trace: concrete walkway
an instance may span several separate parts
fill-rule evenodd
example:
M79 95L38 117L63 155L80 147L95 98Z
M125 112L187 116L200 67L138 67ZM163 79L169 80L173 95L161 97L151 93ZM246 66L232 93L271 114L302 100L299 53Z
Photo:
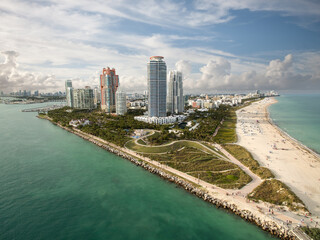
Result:
M237 192L241 191L241 194L246 195L250 193L258 186L263 182L261 178L252 172L248 167L243 164L237 159L228 152L221 146L220 145L215 143L214 146L218 149L226 156L235 164L239 166L242 170L252 178L252 181L238 191Z

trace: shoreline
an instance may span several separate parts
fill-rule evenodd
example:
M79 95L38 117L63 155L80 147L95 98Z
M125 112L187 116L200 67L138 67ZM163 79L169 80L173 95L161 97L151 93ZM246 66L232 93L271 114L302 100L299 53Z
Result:
M93 143L106 150L130 161L134 164L141 167L154 174L155 174L168 181L174 183L183 188L190 193L214 205L218 208L222 208L239 216L245 220L254 224L261 228L263 230L273 235L282 239L295 239L296 235L292 230L294 229L285 227L285 223L273 218L277 216L271 216L261 213L261 208L257 205L261 205L261 204L248 201L244 204L240 202L238 196L230 196L227 194L223 195L208 189L203 185L198 182L192 181L188 181L191 179L186 179L179 175L173 173L168 170L169 167L160 167L148 162L141 158L133 156L129 152L122 148L99 138L78 130L67 128L53 122L48 118L40 118L45 119L65 130ZM214 191L218 191L217 187Z
M293 137L283 129L281 129L281 127L275 123L273 119L271 118L270 113L269 107L273 104L277 104L279 102L275 99L276 102L273 103L266 107L267 115L268 120L270 124L274 126L278 131L286 137L290 139L300 146L302 148L307 151L311 154L312 154L316 157L320 158L320 153L313 149L307 146L300 141L296 139Z
M262 166L266 167L272 171L277 179L289 186L294 193L302 200L311 213L320 216L320 188L317 182L320 181L320 156L309 148L292 137L273 122L270 116L269 106L278 102L273 98L268 98L260 101L245 108L244 111L237 111L237 134L239 137L237 144L247 149Z

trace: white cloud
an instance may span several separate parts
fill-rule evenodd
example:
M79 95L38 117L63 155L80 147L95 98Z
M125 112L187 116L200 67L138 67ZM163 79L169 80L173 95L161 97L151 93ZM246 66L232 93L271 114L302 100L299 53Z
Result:
M320 21L320 2L311 0L267 0L269 1L261 0L245 0L241 1L235 0L218 0L214 1L210 0L196 0L195 7L207 13L216 13L221 18L230 17L230 10L240 10L247 9L251 11L270 11L279 12L285 16L306 17L311 18L315 21Z
M279 60L281 59L272 60L267 68L266 75L266 77L268 77L272 79L283 77L284 77L284 74L289 70L293 63L293 59L292 54L288 54L285 58L284 61Z
M188 77L190 74L192 70L192 67L190 61L184 60L180 60L176 62L175 66L176 70L177 70L183 73L184 77Z
M203 66L200 70L202 74L197 81L193 82L187 81L186 90L192 91L192 89L201 92L213 92L217 90L222 91L230 91L253 90L255 89L268 90L274 89L279 90L313 90L320 89L320 74L316 73L314 75L297 73L294 68L296 64L292 55L293 54L289 54L282 60L278 59L270 61L263 71L256 72L255 70L247 71L240 74L231 74L231 64L227 59L221 58L209 61L207 65Z
M32 89L52 89L63 90L64 80L73 79L76 86L82 87L86 85L98 85L99 74L103 67L109 66L116 68L122 86L129 91L143 91L146 87L146 63L151 55L164 55L169 70L176 68L182 69L186 78L186 87L192 90L204 88L206 84L212 89L229 87L234 88L238 82L242 82L241 87L262 86L262 82L268 81L269 85L277 86L279 75L284 74L285 78L300 76L296 72L300 72L302 77L309 76L315 87L319 76L319 53L300 53L301 59L293 63L293 59L286 61L275 60L268 68L260 59L242 57L210 47L185 47L178 45L178 41L208 41L208 36L185 35L165 34L155 33L149 31L138 34L117 30L118 23L125 19L132 21L140 22L172 29L204 26L231 20L230 9L267 10L277 11L276 1L237 1L233 0L225 1L194 1L189 5L182 1L135 1L135 4L128 0L111 1L95 0L91 1L81 0L54 0L43 2L35 1L1 0L0 5L0 51L14 50L19 53L19 66L2 67L0 73L2 77L0 88L12 88L14 83L16 88L24 87ZM279 10L283 13L294 16L310 15L314 16L319 15L315 3L307 0L302 8L302 1L295 0L289 1L296 7L291 7L287 0L285 4L279 3ZM24 76L28 84L19 86L18 76ZM277 87L284 88L288 81L282 81ZM216 33L210 33L210 38ZM4 73L10 69L10 74ZM41 81L45 82L42 87ZM12 60L12 64L17 62ZM262 73L263 77L259 78Z
M33 90L56 89L59 85L53 75L45 75L37 73L26 72L18 70L18 65L15 59L18 57L18 53L13 51L7 51L2 53L5 57L4 63L0 64L0 85L2 91L14 91L22 89Z

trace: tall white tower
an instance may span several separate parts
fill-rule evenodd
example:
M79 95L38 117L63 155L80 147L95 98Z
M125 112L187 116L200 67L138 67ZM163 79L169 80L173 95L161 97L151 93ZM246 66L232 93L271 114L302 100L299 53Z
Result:
M170 71L169 74L168 92L167 99L167 112L174 113L180 113L184 111L184 105L183 88L182 73L179 71Z
M70 107L74 107L73 104L73 94L72 81L70 80L66 80L65 83L66 100L66 105Z
M166 78L167 73L167 69L165 61L163 61L163 57L159 56L152 56L149 61L147 65L148 83L148 117L166 117L166 103L167 85Z
M122 87L118 88L117 92L116 93L116 114L119 115L123 115L127 112L126 99L126 93L120 88Z

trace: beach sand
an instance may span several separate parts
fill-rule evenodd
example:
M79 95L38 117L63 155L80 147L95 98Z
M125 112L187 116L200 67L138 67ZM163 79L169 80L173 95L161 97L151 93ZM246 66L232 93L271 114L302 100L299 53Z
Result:
M277 179L288 185L295 194L303 201L310 212L316 215L320 216L320 157L315 153L295 140L275 126L269 118L268 106L277 102L275 98L266 98L262 100L254 103L247 107L237 111L237 126L238 144L246 148L261 165L270 169L274 174Z

